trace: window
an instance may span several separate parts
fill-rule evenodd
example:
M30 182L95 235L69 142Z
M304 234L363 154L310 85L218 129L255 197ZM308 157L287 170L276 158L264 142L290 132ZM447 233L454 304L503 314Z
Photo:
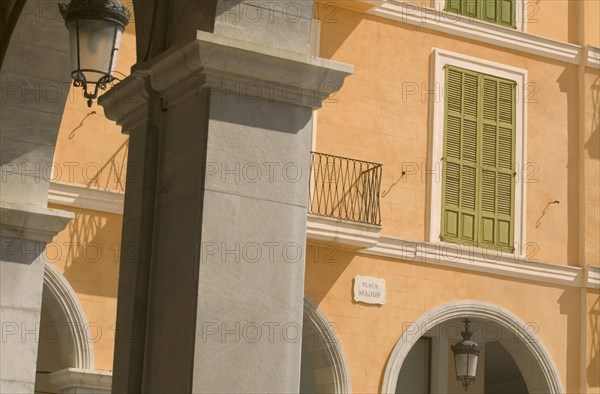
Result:
M453 66L445 65L445 78L444 139L443 146L441 221L440 239L444 241L497 249L510 252L514 252L515 162L516 99L516 82Z
M488 22L504 26L516 28L516 0L446 0L445 5L445 10Z

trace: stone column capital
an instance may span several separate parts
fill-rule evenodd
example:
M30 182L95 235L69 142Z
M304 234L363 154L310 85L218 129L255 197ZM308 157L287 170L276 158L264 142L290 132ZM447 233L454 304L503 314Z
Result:
M163 108L170 108L197 94L202 89L209 89L220 94L232 94L252 101L263 99L288 103L318 109L325 99L340 89L346 77L352 74L354 66L321 58L311 57L298 53L270 47L201 31L197 31L195 38L186 44L171 48L155 58L151 63L140 65L136 71L101 97L98 102L105 108L106 116L127 127L137 127L147 113L147 106L143 105L147 100L149 89L157 91L162 99Z
M123 127L123 133L128 134L133 130L145 129L149 115L148 103L151 92L149 77L150 71L140 67L133 71L132 74L112 88L98 99L99 104L103 106L106 117L115 121Z

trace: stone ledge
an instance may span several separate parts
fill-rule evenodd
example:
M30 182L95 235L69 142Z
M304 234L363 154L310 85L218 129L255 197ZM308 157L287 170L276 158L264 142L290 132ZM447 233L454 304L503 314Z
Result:
M309 214L307 220L307 239L330 242L334 242L347 249L356 250L373 247L378 243L381 231L381 226L372 225L315 215Z
M387 0L316 0L325 6L325 7L333 5L341 8L345 8L358 11L365 12L380 6Z
M590 276L586 280L583 268L522 259L512 254L496 251L445 243L418 242L389 237L381 237L377 245L360 251L361 253L426 264L430 264L470 271L480 272L541 282L576 287L593 287L595 274L600 282L600 271L595 272L590 268Z
M587 287L595 289L600 289L600 267L598 266L587 265L585 268L585 276L587 279L586 281Z
M22 205L6 203L0 206L0 236L20 239L24 239L45 242L51 242L54 236L65 228L69 221L74 218L74 214L70 212L38 207L30 205Z
M63 182L50 182L49 193L48 199L49 203L72 207L81 208L116 214L123 215L124 199L124 192L94 188L82 185Z
M75 368L67 368L49 374L49 381L62 393L110 393L112 384L112 373L107 371L79 369Z

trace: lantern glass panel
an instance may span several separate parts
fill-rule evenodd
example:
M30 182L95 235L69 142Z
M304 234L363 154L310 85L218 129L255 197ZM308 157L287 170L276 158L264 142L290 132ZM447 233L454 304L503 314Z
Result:
M473 354L469 354L468 357L469 357L468 366L468 376L476 377L476 371L478 359L478 355Z
M81 20L70 22L68 26L71 36L72 70L81 70L85 78L88 83L96 83L103 77L112 72L112 69L116 61L122 30L113 23L109 21L105 20L81 19ZM114 57L113 54L113 44L115 46ZM79 37L79 42L77 42L77 33Z
M466 354L455 354L455 362L456 376L459 377L466 376L468 371L467 372L468 355Z

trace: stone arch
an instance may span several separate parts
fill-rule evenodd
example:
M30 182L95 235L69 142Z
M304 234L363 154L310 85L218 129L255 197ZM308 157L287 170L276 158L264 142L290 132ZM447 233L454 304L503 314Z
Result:
M50 263L46 261L45 266L42 302L49 314L53 323L60 333L60 344L62 360L66 367L90 370L94 369L94 355L92 338L89 324L82 306L73 289L64 276Z
M520 349L511 348L508 341L501 342L513 356L520 369L528 365L530 373L523 375L530 393L547 393L556 394L563 393L562 384L554 364L548 352L539 339L528 329L529 325L524 322L511 312L496 305L477 301L458 301L441 305L431 310L418 318L397 342L387 362L381 389L381 393L395 393L398 375L406 356L417 340L429 330L437 325L451 320L464 318L481 319L494 322L514 334ZM522 350L515 353L514 350Z
M339 340L336 334L337 328L335 324L331 323L314 302L305 296L304 305L303 348L309 356L314 370L317 389L317 393L331 393L342 394L351 393L351 384L347 361Z

